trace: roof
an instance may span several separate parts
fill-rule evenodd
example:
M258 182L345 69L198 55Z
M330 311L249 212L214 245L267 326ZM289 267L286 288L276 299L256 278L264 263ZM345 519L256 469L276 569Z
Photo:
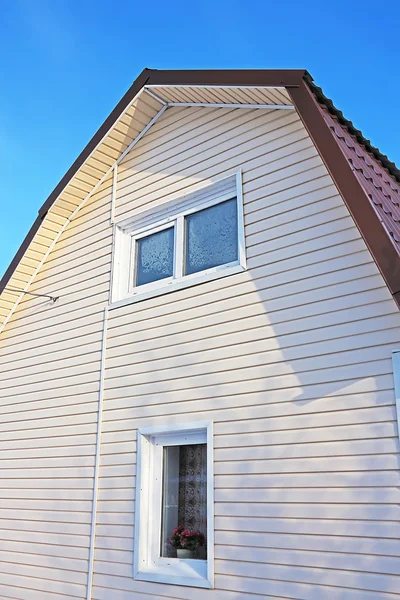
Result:
M316 86L310 78L308 83L318 101L325 120L335 137L343 152L347 158L365 191L375 206L380 217L389 234L393 237L398 249L400 245L400 171L395 164L391 161L367 140L359 130L355 128L352 122L345 119L342 112L335 108L332 101L323 94L322 89Z
M0 282L0 327L6 323L22 296L19 292L10 292L10 288L27 290L52 248L71 219L105 179L111 175L118 162L148 129L166 107L185 104L262 105L277 108L296 108L354 219L396 301L400 301L400 171L353 126L314 83L309 73L304 70L174 70L164 71L144 69L84 149L41 207L37 218Z

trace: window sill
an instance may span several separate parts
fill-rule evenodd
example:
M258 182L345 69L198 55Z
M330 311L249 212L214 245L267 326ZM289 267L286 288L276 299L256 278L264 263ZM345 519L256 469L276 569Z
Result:
M176 568L172 568L173 573L168 573L168 568L163 568L159 569L155 568L154 570L149 569L147 570L141 570L137 572L134 578L136 580L167 584L178 585L189 587L194 587L210 589L214 587L212 584L207 578L200 575L193 570L192 575L190 573L191 569L183 569L181 574L178 573Z
M247 270L244 266L238 264L218 270L207 271L178 280L173 280L166 284L131 295L121 299L113 301L109 304L109 308L112 309L121 307L155 297L159 296L190 287L209 281L236 274Z

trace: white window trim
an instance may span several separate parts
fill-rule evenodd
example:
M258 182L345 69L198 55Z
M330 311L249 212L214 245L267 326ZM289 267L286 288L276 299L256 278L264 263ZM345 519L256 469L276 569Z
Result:
M242 171L237 172L207 185L198 186L194 192L183 197L172 200L152 211L143 211L129 221L114 225L112 281L112 288L110 296L110 308L115 308L216 279L242 272L246 269L246 259L242 183ZM238 260L233 262L188 275L183 275L183 256L181 252L177 252L177 248L183 248L184 224L184 218L188 215L231 199L236 196L237 202L238 240ZM171 226L175 229L174 276L153 282L145 285L134 287L132 277L133 270L134 250L136 240ZM210 200L195 203L196 196L208 188L212 188L225 180L234 177L236 184L235 191L218 194ZM183 203L187 196L194 198L187 207L179 208L179 204Z
M396 406L397 416L398 434L400 439L400 349L395 349L397 350L393 350L392 357L393 372L394 382L394 386Z
M205 422L189 423L143 428L138 429L137 440L137 471L134 540L134 579L153 582L204 588L214 588L214 500L213 477L213 422ZM154 510L154 498L150 497L156 474L152 470L152 459L154 451L150 441L152 437L167 436L169 445L174 434L176 435L176 443L181 443L182 438L186 434L198 442L206 441L207 445L207 561L189 559L167 558L158 558L155 565L152 559L155 544L159 549L160 539L160 524L158 516L154 518L149 513ZM156 533L152 533L151 526L154 522L156 526ZM160 476L157 481L161 485ZM161 497L156 493L157 498Z

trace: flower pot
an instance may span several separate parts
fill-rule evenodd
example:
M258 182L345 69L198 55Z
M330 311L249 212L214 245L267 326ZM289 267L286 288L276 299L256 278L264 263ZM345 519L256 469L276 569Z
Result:
M191 559L195 558L195 551L187 549L177 549L177 558L186 559Z

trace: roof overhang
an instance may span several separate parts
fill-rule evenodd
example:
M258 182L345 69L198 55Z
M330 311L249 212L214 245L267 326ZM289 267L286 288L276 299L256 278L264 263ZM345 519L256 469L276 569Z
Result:
M84 149L39 210L39 215L0 282L0 332L30 286L47 257L69 223L107 178L113 176L121 160L168 108L180 106L189 106L255 108L271 110L297 110L312 138L378 264L393 295L400 291L400 257L369 203L365 201L365 194L355 177L348 162L337 145L319 111L315 94L311 91L312 79L305 70L159 71L145 68ZM23 290L16 293L10 289Z

